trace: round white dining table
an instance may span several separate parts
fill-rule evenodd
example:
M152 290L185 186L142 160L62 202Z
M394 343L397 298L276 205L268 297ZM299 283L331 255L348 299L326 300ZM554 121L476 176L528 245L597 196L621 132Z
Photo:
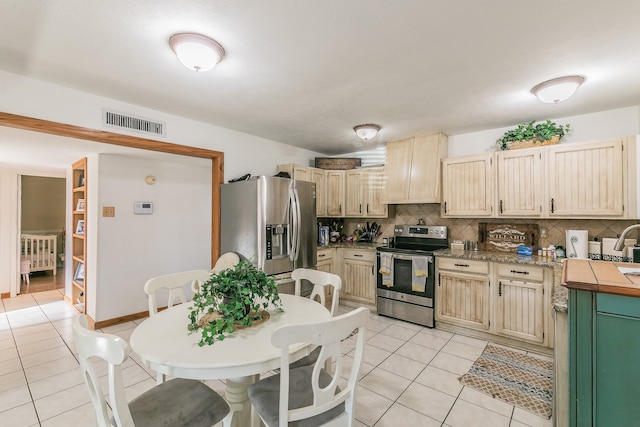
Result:
M149 367L161 374L175 377L201 380L218 379L226 380L225 397L232 407L242 405L243 409L234 415L233 426L246 426L250 424L250 407L247 395L247 388L263 373L280 367L281 350L271 345L271 334L279 327L286 324L312 323L331 319L330 311L318 303L307 298L286 294L281 294L283 312L270 307L270 318L262 324L237 331L212 345L198 346L202 331L191 333L187 329L190 303L173 306L150 317L136 327L130 338L131 347ZM295 361L307 355L311 349L308 344L302 343L291 347L290 361Z

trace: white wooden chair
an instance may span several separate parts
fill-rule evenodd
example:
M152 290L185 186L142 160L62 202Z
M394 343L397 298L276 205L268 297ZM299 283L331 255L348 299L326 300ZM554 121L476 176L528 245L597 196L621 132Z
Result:
M261 380L251 385L248 390L249 398L258 415L268 427L284 427L298 420L305 420L302 424L312 426L352 426L354 421L355 394L359 370L362 364L369 310L363 307L324 322L281 326L272 334L271 343L281 349L281 365L279 374ZM314 365L290 369L289 364L289 346L301 342L311 343L321 347L320 355ZM341 341L352 335L356 342L355 351L351 368L349 372L343 361L341 350ZM328 359L336 359L335 370L333 374L326 371L323 366ZM341 389L337 386L343 376L348 379L345 387Z
M301 280L307 280L314 284L310 298L311 300L318 300L324 306L326 306L326 286L333 286L332 298L332 302L330 311L333 317L336 315L339 302L339 294L342 284L340 276L327 272L310 269L299 268L292 272L291 277L296 282L294 294L301 295Z
M299 268L293 271L291 277L296 281L294 293L297 295L301 295L301 280L308 280L314 285L309 299L317 301L321 304L326 307L326 288L333 285L332 296L332 302L330 311L332 316L336 315L339 302L339 295L341 287L341 278L337 275L330 273L316 270ZM316 361L321 349L318 347L306 356L292 363L289 369L311 365ZM331 363L330 359L324 368L330 371Z
M193 270L183 272L165 275L152 278L147 281L144 286L144 292L148 295L149 311L150 316L157 314L158 306L156 294L159 289L164 289L169 291L167 307L173 306L178 298L180 303L186 303L187 299L184 293L184 286L190 284L193 290L195 284L206 280L210 277L211 273L205 270Z
M208 427L223 421L225 427L230 427L232 415L229 406L221 396L204 384L196 380L174 379L154 387L127 403L121 369L121 365L128 357L130 349L127 343L121 338L115 335L101 333L88 329L86 315L77 315L72 322L74 343L78 351L81 370L89 391L95 412L96 425L103 427L115 425L119 427L204 426ZM111 419L107 408L107 403L100 380L95 372L92 359L101 359L108 364L108 388L109 402L113 415Z
M219 257L210 273L211 274L217 274L221 271L226 269L231 268L240 263L240 259L239 255L233 252L228 252ZM200 282L194 282L191 288L193 293L199 292L200 288L199 289Z
M225 269L231 268L240 263L240 259L239 255L233 252L227 252L219 257L211 272L216 274Z

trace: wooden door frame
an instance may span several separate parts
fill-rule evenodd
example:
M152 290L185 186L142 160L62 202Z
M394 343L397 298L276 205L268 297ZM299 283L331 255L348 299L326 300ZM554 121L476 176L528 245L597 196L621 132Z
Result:
M0 125L8 127L89 141L159 152L209 159L212 163L211 192L211 266L215 265L215 261L219 258L220 252L220 185L224 179L224 153L216 151L143 138L82 127L24 116L0 112Z

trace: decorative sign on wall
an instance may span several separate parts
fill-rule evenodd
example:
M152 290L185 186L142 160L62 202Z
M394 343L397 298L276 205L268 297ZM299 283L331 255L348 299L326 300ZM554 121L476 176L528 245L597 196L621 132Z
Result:
M478 223L479 250L507 252L517 252L518 246L525 245L533 248L534 253L539 243L539 228L537 224L511 224L489 223Z

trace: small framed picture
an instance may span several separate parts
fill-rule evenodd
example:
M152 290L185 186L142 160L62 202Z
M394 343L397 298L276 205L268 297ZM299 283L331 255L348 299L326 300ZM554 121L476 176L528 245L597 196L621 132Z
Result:
M78 183L78 187L84 187L85 185L85 178L84 173L81 173L79 176Z
M76 211L84 211L85 209L85 199L78 199L76 209Z
M85 271L84 267L84 263L79 263L76 268L76 270L74 276L74 280L77 281L84 281L84 275Z
M84 225L85 221L83 220L79 220L76 227L75 234L84 234L84 229L85 229Z

